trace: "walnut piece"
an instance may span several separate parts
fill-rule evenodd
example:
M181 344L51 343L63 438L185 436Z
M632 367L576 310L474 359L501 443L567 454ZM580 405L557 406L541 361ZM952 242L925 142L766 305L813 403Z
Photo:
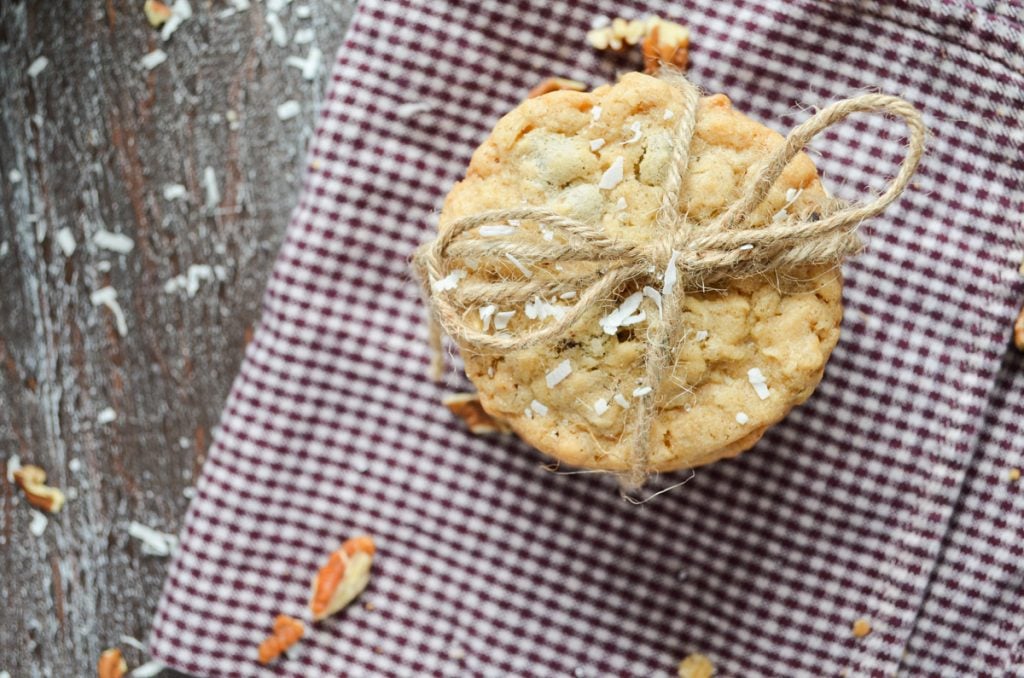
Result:
M641 20L628 20L621 18L616 18L608 25L590 30L586 35L587 42L596 49L603 50L621 51L632 45L641 44L643 52L646 73L653 74L665 64L685 71L688 61L689 31L686 26L654 16Z
M480 434L507 432L511 430L506 423L493 417L484 410L476 393L457 393L447 395L442 398L442 402L452 413L461 418L471 433Z
M655 73L664 65L670 65L682 71L686 69L688 61L689 29L679 24L661 19L658 19L652 23L642 44L646 73L651 74Z
M556 77L552 77L546 79L531 89L527 95L527 98L534 98L550 92L566 90L577 91L587 91L587 86L583 83L569 79Z
M98 678L122 678L127 672L127 664L123 658L120 650L116 648L112 648L104 651L99 658L97 665L97 672Z
M312 593L309 605L314 621L319 621L332 615L342 609L359 596L369 583L370 573L376 548L372 537L363 535L347 539L339 549L331 553L326 564L320 568L312 582Z
M25 465L13 473L14 480L23 491L29 504L39 509L55 514L61 510L65 502L65 495L58 489L45 485L46 473L42 468L32 465Z

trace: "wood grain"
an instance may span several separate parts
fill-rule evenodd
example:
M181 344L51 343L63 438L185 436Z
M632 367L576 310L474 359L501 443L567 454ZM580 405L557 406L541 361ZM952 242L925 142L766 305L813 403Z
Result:
M327 70L312 82L284 63L288 55L306 56L310 45L277 46L270 37L263 3L227 17L228 0L192 0L195 13L166 43L145 21L141 0L96 2L0 2L0 466L13 454L42 467L72 497L39 538L28 531L34 513L11 483L2 483L0 522L0 668L14 676L91 676L102 649L120 645L132 667L145 658L119 640L122 634L145 640L168 560L140 554L140 544L128 536L125 525L133 519L169 533L178 530L216 422L259 309L262 290L299 187L304 155ZM298 0L280 11L290 41L298 28L313 28L328 67L354 9L349 2ZM165 291L165 283L195 265L222 266L224 280L200 280L194 295ZM116 290L128 331L121 337L110 309L93 305L89 295L108 285ZM100 228L130 236L135 248L125 255L99 248L92 239ZM206 208L203 175L208 166L215 172L221 199L214 208ZM303 103L299 117L279 121L276 106L290 98ZM148 72L137 62L156 47L167 52L167 61ZM185 200L165 200L162 187L177 182L187 187ZM69 228L78 246L66 257L56 234ZM34 78L26 72L40 55L50 64ZM113 423L99 424L96 416L108 406L117 413Z

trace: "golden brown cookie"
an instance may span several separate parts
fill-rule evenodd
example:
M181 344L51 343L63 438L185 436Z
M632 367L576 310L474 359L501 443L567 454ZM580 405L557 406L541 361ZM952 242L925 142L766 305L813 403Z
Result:
M835 266L806 266L733 281L722 289L687 291L683 303L685 332L671 376L663 381L651 436L651 470L667 470L700 465L747 450L794 406L807 399L821 379L825 363L838 338L841 315L841 278ZM465 178L448 194L440 220L441 230L457 219L489 210L528 206L543 207L602 227L607 234L637 243L659 238L654 219L672 155L675 118L682 110L682 94L661 80L641 74L628 74L617 84L586 92L557 91L526 101L502 118L474 155ZM533 348L496 355L479 355L462 345L467 371L488 413L506 421L525 441L566 463L591 468L626 470L630 466L629 413L632 399L643 392L646 320L660 312L654 297L626 288L614 301L588 312L565 337ZM703 97L679 204L691 222L704 223L723 212L744 190L756 164L783 141L781 136L734 110L725 95ZM802 153L792 161L748 223L756 227L791 214L807 217L829 203L811 160ZM477 329L515 334L562 312L571 299L536 298L516 308L485 304L467 315ZM478 267L463 261L467 282L484 276L523 279L558 269L558 275L593 272L596 263L559 264L509 261L505 267ZM560 236L530 224L522 224L523 231L547 240ZM478 237L502 237L500 226Z

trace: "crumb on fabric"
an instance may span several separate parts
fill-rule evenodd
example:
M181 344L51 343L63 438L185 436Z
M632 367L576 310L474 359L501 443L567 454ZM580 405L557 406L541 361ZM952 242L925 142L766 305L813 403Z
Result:
M853 622L851 630L852 634L855 638L862 638L870 634L872 630L870 622L865 618L859 618Z

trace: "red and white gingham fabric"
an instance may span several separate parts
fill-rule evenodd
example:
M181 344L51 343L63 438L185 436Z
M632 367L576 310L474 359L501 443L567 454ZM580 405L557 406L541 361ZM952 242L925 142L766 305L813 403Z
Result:
M1024 289L1020 278L1024 87L1020 6L998 2L759 2L704 0L686 3L364 0L338 55L311 152L311 168L266 293L263 319L229 399L160 602L151 638L152 655L177 669L203 676L668 676L691 651L711 656L721 676L1024 675L1024 485L1007 481L1008 468L1024 464L1024 361L1008 347L1009 326ZM621 500L609 476L549 474L539 455L511 437L472 437L438 404L443 391L465 387L456 373L444 389L428 381L423 312L407 261L415 246L431 237L441 201L493 124L543 76L561 75L599 85L638 62L587 49L583 34L599 15L639 16L651 12L680 19L692 28L691 79L706 90L726 92L739 109L783 132L807 117L805 109L871 89L904 96L923 110L932 133L927 156L905 197L867 227L868 251L844 265L846 310L842 338L816 394L740 458L699 470L690 483L639 508ZM379 551L363 605L309 628L300 645L268 669L256 664L256 648L279 612L305 618L310 576L341 540L360 531L376 535ZM815 145L826 184L844 198L881 186L902 154L902 131L895 122L861 116ZM868 617L874 631L862 640L851 637L851 621ZM423 102L430 110L406 116L402 104Z

